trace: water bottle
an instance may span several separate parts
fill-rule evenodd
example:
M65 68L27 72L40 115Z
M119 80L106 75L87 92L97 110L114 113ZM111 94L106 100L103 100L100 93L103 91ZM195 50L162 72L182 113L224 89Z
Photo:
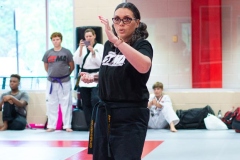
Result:
M218 118L222 119L220 118L222 118L222 114L220 109L218 113Z

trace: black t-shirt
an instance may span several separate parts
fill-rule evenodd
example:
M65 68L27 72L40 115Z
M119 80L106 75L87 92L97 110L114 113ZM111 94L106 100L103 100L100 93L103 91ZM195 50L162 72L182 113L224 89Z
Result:
M119 102L125 102L129 103L147 102L149 98L149 93L146 84L149 78L151 67L148 72L143 74L138 72L128 61L122 53L116 48L111 46L110 42L108 40L105 44L104 49L103 60L100 68L99 75L99 95L102 101ZM153 50L151 44L146 40L137 40L133 46L137 50L141 53L147 56L152 60L153 54Z

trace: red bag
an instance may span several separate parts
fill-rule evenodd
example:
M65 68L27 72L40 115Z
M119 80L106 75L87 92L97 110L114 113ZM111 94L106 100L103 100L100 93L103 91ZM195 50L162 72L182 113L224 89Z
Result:
M240 133L240 107L238 107L234 112L234 116L233 114L234 118L232 124L232 128L235 129L236 132L239 133Z
M226 112L223 118L222 119L223 122L227 125L229 129L236 129L234 130L238 133L240 133L240 107L239 107L234 110L236 111L231 112L233 111L230 111Z
M234 112L230 111L227 111L224 116L221 120L227 125L228 129L232 129L232 123L234 116L233 118Z

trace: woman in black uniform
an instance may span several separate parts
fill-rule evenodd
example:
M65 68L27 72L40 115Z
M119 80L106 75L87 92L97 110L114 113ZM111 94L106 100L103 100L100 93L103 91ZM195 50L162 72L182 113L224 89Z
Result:
M108 40L105 44L103 58L99 73L98 75L93 76L86 73L81 73L82 80L89 83L97 79L99 83L99 95L101 100L99 104L95 106L91 123L89 145L89 153L93 153L93 160L140 160L146 135L149 117L149 110L147 109L147 105L149 97L149 93L146 84L150 74L153 51L151 44L146 39L148 36L147 28L146 24L140 22L141 17L139 11L134 4L128 2L119 4L116 8L112 19L113 23L113 31L112 31L108 20L101 16L98 17L105 26L105 30Z

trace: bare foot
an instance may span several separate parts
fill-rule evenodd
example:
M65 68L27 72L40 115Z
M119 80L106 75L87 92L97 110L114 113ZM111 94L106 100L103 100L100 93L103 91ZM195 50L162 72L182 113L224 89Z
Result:
M49 128L45 131L50 132L52 132L56 130L52 128Z
M4 125L0 127L0 131L2 131L7 130L8 126Z
M176 129L174 124L173 123L172 121L170 124L170 131L173 132L177 132L177 129Z
M67 132L71 132L74 131L70 128L67 128L66 130Z
M175 128L170 128L170 131L173 132L177 132L176 128L174 127Z

